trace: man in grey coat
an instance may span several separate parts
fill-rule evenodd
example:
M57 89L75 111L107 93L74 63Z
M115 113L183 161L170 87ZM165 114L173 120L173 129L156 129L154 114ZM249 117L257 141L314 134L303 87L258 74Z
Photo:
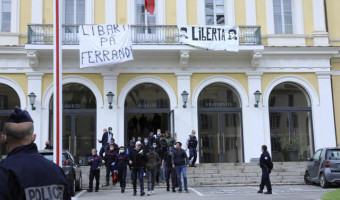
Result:
M149 196L154 193L154 188L156 176L157 169L161 161L160 157L159 156L155 151L155 149L152 145L149 150L151 151L146 155L147 164L146 164L148 183L148 191L147 195Z

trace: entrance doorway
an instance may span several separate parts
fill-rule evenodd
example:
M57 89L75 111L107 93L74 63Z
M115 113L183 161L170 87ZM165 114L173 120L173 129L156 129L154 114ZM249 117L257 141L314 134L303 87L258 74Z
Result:
M150 132L156 133L157 129L161 129L163 134L165 130L169 130L172 126L169 124L172 122L170 109L169 98L166 92L159 86L154 84L149 83L145 83L136 86L129 92L126 98L125 105L125 143L128 144L128 141L134 137L136 139L139 137L145 138L150 136Z
M272 159L277 162L288 161L304 161L313 154L314 150L312 118L312 112L310 99L306 91L301 87L294 83L287 82L277 85L271 92L269 99L269 108L270 130L272 155Z
M242 119L242 116L239 98L235 90L228 85L220 83L214 83L202 90L198 98L198 113L199 127L198 131L199 135L200 153L200 162L205 163L234 163L243 161Z
M20 100L18 95L15 90L11 87L5 84L0 83L0 135L4 133L4 123L7 119L10 114L15 107L16 106L20 107ZM0 141L0 159L5 157L8 153L7 148L6 150L6 145L1 142L3 141Z
M94 95L90 89L85 86L80 84L72 83L63 86L63 150L69 150L74 156L78 163L78 160L83 160L83 163L90 154L91 149L96 147L96 100ZM50 101L50 115L49 138L52 143L53 139L53 96Z

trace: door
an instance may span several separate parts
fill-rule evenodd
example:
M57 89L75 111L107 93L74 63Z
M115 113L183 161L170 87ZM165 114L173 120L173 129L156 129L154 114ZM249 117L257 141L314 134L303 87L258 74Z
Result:
M202 163L233 163L242 161L242 149L243 149L241 133L241 113L237 112L203 112L199 114L199 132L200 158Z
M199 135L200 157L200 162L205 163L219 163L221 159L220 150L220 135L219 122L218 124L219 118L219 113L210 112L206 112L204 113L199 113Z
M86 160L86 157L89 155L92 148L95 148L95 144L96 120L95 114L63 114L63 149L71 152L74 157L76 162L80 160Z
M309 174L310 172L310 178L315 181L316 180L318 180L318 175L320 166L322 151L322 149L321 149L317 151L314 155L312 159L313 160L308 163Z
M221 141L222 147L221 152L222 158L221 162L234 163L241 162L242 158L242 152L243 146L242 148L241 129L241 114L239 113L220 113L220 131L222 139Z
M308 158L313 150L312 129L312 114L310 110L294 109L277 109L271 108L270 115L270 132L271 136L272 156L273 161L279 162L286 161L304 161Z
M175 125L174 114L174 110L171 110L169 114L169 127L170 133L172 133L175 140L177 141L177 133L175 133Z
M145 138L149 137L151 132L157 133L157 129L161 129L163 133L167 130L171 130L170 123L171 122L170 115L168 109L152 109L148 110L144 109L144 110L133 109L131 110L126 110L125 117L125 135L126 137L125 142L127 146L129 141L133 138L137 139L139 137Z

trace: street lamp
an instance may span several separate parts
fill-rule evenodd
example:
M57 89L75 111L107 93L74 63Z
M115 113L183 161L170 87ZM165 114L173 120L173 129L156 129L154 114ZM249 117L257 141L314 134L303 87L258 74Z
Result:
M255 102L256 102L254 105L255 108L259 107L258 106L259 101L260 103L260 96L263 94L261 92L257 90L254 94L255 98Z
M110 91L111 92L108 92L106 96L107 96L108 101L109 105L109 109L110 109L114 108L112 106L114 94Z
M184 106L183 104L183 108L186 108L187 107L186 104L188 101L188 97L189 93L188 93L184 90L181 95L183 100Z
M32 110L35 110L37 108L33 105L35 104L36 95L32 92L29 94L28 95L29 99Z

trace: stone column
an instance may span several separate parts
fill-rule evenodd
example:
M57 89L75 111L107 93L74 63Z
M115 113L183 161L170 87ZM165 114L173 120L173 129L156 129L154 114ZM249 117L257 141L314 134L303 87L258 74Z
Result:
M37 143L38 149L42 149L45 147L45 143L48 138L48 133L43 133L41 132L42 126L42 117L41 119L42 113L42 92L41 94L42 86L42 77L45 73L26 73L26 74L28 78L28 95L32 92L36 95L35 104L34 103L35 109L36 110L32 110L28 96L27 97L28 106L27 104L27 110L31 116L34 122L34 132L37 136L35 141L36 145ZM44 123L48 123L48 121L44 121Z
M314 39L314 46L329 46L329 35L327 31L326 30L325 21L324 4L323 0L313 0L313 6L314 26L314 31L313 35Z
M256 102L254 93L258 90L262 93L261 88L262 88L261 83L262 72L249 72L245 74L247 74L248 78L248 85L249 107L244 109L243 118L243 129L244 151L245 162L249 162L253 158L258 158L261 153L261 146L265 144L269 147L270 152L270 138L266 138L265 135L264 122L264 118L265 110L262 102L262 94L259 102L257 107L255 107Z
M185 0L176 0L176 9L177 21L177 25L180 26L186 26L187 24L187 1Z
M331 72L316 72L318 79L318 83L320 99L320 108L317 112L313 112L313 117L317 117L317 120L319 120L320 130L314 132L314 141L315 151L319 148L326 147L336 147L336 138L334 118L333 101L331 81Z
M192 123L191 112L192 108L191 103L191 89L190 78L192 74L193 73L188 73L182 72L184 73L176 73L177 78L178 92L177 90L178 102L178 106L176 110L175 111L175 130L177 137L177 141L181 142L182 144L183 149L186 149L186 142L192 129ZM186 108L183 107L184 103L181 95L183 91L189 92L188 101L186 105Z
M97 121L101 122L96 126L100 126L100 131L104 128L112 127L113 137L114 137L116 141L115 142L120 145L124 145L124 132L118 133L117 114L117 81L118 73L102 73L104 84L104 90L103 97L104 105L101 111L101 113L97 111L98 115L96 116L100 119ZM106 95L111 91L114 95L112 105L113 108L111 110L109 107L108 99ZM103 133L102 131L97 134L97 139L101 139ZM97 147L101 147L101 143L97 143Z

